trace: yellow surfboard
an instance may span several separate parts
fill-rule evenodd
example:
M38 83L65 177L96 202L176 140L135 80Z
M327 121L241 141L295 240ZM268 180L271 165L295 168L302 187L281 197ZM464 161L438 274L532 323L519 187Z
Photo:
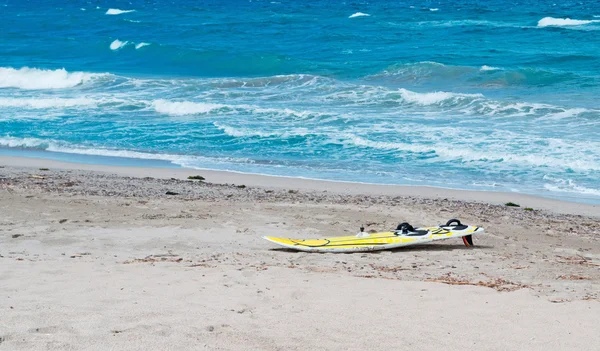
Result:
M462 238L465 246L473 246L472 235L483 233L485 229L475 226L463 225L457 220L449 220L446 225L438 226L414 228L406 223L402 223L396 230L387 232L375 233L366 233L361 231L358 235L315 239L296 239L265 236L263 238L278 245L295 250L311 252L359 252L383 250L406 246L421 244L439 240L443 240L453 238Z

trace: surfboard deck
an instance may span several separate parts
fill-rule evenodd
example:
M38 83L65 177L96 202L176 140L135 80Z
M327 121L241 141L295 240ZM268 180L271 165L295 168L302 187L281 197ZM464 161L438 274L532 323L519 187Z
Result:
M362 232L356 235L315 239L301 239L283 238L268 236L262 237L265 239L280 246L299 251L314 252L357 252L374 251L390 249L406 246L422 244L434 241L465 237L464 242L468 247L473 245L470 235L480 234L484 232L483 228L475 226L439 226L415 228L410 232L394 231L375 233L366 233Z

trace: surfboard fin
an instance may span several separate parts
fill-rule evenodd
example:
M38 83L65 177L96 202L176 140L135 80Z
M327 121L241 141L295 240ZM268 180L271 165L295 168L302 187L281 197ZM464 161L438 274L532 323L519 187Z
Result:
M462 237L463 241L463 243L466 245L464 246L470 247L474 246L473 239L472 240L472 235L467 235Z

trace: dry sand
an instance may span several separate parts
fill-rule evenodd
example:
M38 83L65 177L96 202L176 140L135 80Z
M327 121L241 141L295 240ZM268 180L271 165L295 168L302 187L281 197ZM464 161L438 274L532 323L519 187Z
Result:
M392 349L499 350L600 349L600 211L598 207L513 194L451 191L445 189L362 185L176 169L154 169L77 165L43 160L0 157L0 262L0 350L341 350ZM387 231L403 220L416 225L440 223L454 217L486 228L486 233L475 238L476 248L465 248L459 240L375 253L343 254L312 254L281 250L259 237L265 235L312 237L352 234L363 224L368 230ZM507 200L534 208L534 212L500 205ZM208 182L186 181L189 174L202 174Z

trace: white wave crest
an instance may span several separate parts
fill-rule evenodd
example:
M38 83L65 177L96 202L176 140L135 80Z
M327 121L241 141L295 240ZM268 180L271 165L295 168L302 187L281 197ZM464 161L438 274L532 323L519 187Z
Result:
M31 90L42 89L54 89L71 88L88 82L98 77L107 76L107 74L98 74L82 72L75 72L69 73L64 69L48 70L24 67L20 69L9 68L0 67L0 88L15 88Z
M584 25L596 22L600 22L600 20L579 20L567 18L560 18L546 17L538 21L538 27L559 26L575 26Z
M167 161L183 167L194 168L198 168L198 164L204 165L210 163L226 163L230 162L245 163L250 163L253 161L245 158L224 158L220 159L206 158L199 156L191 156L171 154L158 154L146 152L114 149L85 147L54 140L46 140L35 138L0 137L0 146L19 148L39 149L54 152L95 156L103 156L135 159L156 160Z
M205 114L215 110L221 109L227 107L226 105L217 104L209 103L202 103L185 101L183 102L173 102L161 99L152 102L152 106L155 110L157 112L165 114L172 115L180 116L184 115Z
M0 137L0 146L16 148L44 148L44 149L48 147L48 142L40 139L32 138L24 138L4 137Z
M553 157L536 154L521 154L499 150L471 148L437 144L433 145L415 144L411 144L399 142L385 142L368 140L352 134L346 134L341 137L343 144L347 144L381 150L400 151L405 151L417 153L426 154L431 157L438 157L444 160L459 160L463 162L483 162L488 165L491 163L527 165L541 167L559 168L563 169L566 167L573 169L588 171L589 170L600 170L600 164L596 158L591 158L572 160L568 160L562 156Z
M136 43L135 48L136 50L146 46L148 46L151 44L149 43L142 42L137 44Z
M106 13L106 15L118 15L126 13L134 12L136 10L123 10L110 8Z
M481 65L480 71L494 71L501 70L501 68L491 66L483 65L482 67Z
M358 13L355 13L349 16L349 18L363 17L367 17L371 15L369 14L360 12L356 12Z
M543 179L552 182L544 184L544 188L550 191L557 192L567 193L582 194L587 195L600 196L600 188L596 189L582 186L576 184L573 180L569 179L554 178L546 175Z
M87 98L43 98L37 99L29 98L25 99L9 98L0 98L0 107L15 107L39 109L58 108L66 108L80 106L92 106L98 104L95 100Z
M431 12L435 12L439 10L438 8L431 8L429 9Z
M224 125L217 123L213 123L217 128L221 130L226 134L233 137L251 137L255 136L262 137L268 137L277 136L280 134L275 133L271 133L252 130L244 128L235 128L230 126Z
M117 39L110 44L110 49L114 51L122 48L129 43L127 42L129 41L124 41L124 42Z
M473 101L474 99L483 98L483 94L465 94L445 92L417 93L409 90L401 88L399 91L404 101L418 105L425 106L443 104L448 103L455 104L464 101Z

